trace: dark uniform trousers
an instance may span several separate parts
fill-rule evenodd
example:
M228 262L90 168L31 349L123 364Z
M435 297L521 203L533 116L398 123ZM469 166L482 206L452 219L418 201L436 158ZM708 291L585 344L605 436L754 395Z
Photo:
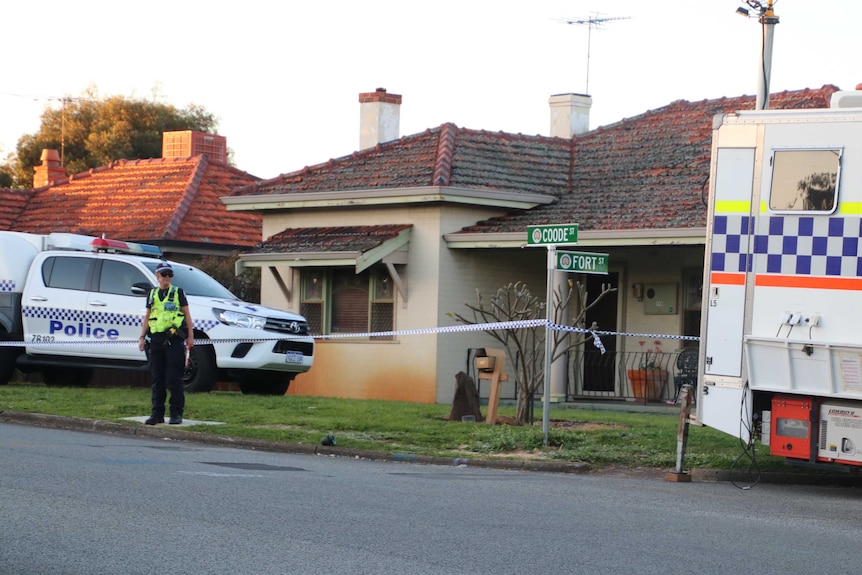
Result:
M184 390L182 380L182 375L185 367L185 342L182 338L174 336L168 339L166 343L153 343L148 346L149 361L152 378L152 416L163 417L165 413L166 390L170 390L170 417L178 416L182 417L184 408Z

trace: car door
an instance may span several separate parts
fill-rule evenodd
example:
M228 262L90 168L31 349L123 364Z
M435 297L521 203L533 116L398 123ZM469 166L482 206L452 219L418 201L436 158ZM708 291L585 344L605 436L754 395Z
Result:
M82 354L91 356L138 361L145 361L145 354L138 349L137 344L146 307L146 295L133 293L133 286L152 286L149 275L130 262L107 258L100 258L94 272L94 288L89 294L87 304L87 312L89 323L89 331Z
M27 353L61 355L80 355L83 347L81 334L86 324L87 287L91 280L95 259L85 254L69 254L46 257L37 269L31 270L22 304L22 317Z

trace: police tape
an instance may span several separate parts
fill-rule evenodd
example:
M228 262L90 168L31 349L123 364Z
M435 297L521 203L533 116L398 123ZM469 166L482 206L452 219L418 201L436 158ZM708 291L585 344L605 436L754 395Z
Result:
M207 338L195 339L195 345L210 345L230 343L261 343L309 338L318 340L385 338L400 336L483 331L491 331L545 327L553 331L569 332L589 334L593 337L595 346L604 353L605 349L599 336L615 336L638 337L650 339L667 339L699 341L700 337L659 334L652 334L606 331L561 325L542 319L522 320L413 329L357 333L344 333L302 336L283 334L258 338ZM0 340L0 347L29 347L100 346L115 346L138 345L139 340L117 339L70 339L56 340L49 336L34 336L31 341Z

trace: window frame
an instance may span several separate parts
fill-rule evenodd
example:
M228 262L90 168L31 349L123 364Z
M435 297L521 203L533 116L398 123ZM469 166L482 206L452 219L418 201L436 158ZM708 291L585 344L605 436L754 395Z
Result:
M784 214L832 214L838 210L838 199L841 177L841 170L844 148L837 146L827 147L783 148L772 148L769 160L770 178L766 204L770 212ZM803 180L822 174L828 174L834 180L831 184L831 206L827 209L805 209L806 196L802 191ZM789 206L779 207L779 202L787 202L792 200ZM793 207L800 198L803 203L798 207ZM810 154L807 163L801 154ZM788 190L795 180L795 189ZM811 166L816 163L816 167L811 167L812 172L805 166Z
M372 333L393 331L395 326L395 314L397 299L397 290L386 266L382 264L377 264L357 274L352 269L345 266L319 267L304 268L300 272L300 311L307 320L312 316L306 306L318 306L319 311L320 335L333 335L333 327L335 275L350 270L354 275L366 275L367 296L365 300L366 325L364 330L355 332L339 330L338 334L365 333ZM377 311L381 305L391 306L391 314L388 321L391 325L385 330L371 330L380 318ZM391 335L349 338L354 341L360 340L369 341L390 341L396 339ZM309 290L309 281L315 277L320 278L320 287L313 290ZM381 292L380 285L383 281L383 277L388 278L390 283L387 291Z

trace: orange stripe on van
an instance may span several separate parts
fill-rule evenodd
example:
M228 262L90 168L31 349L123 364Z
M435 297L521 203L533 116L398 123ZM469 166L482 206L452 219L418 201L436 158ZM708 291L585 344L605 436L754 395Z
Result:
M848 290L862 290L862 278L811 276L771 275L756 275L755 282L755 286L770 287L810 288L817 289Z
M745 285L745 273L716 272L712 272L710 278L711 284L736 285Z

